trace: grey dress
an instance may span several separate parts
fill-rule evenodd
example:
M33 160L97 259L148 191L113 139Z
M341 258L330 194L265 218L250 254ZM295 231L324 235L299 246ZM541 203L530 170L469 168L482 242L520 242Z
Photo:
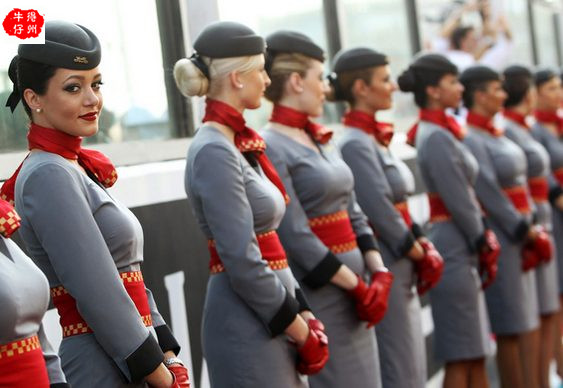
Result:
M0 237L0 310L1 314L0 325L0 345L37 335L40 341L47 369L50 384L66 383L66 379L62 371L59 358L52 348L43 331L41 321L48 307L49 301L49 289L47 280L43 274L13 241Z
M539 177L547 177L550 173L550 164L549 155L545 149L539 142L535 140L530 131L514 122L507 119L506 128L506 136L508 137L521 147L526 156L528 168L527 169L527 175L528 179ZM540 314L550 314L559 310L559 293L557 261L552 259L549 263L541 263L536 269L536 280ZM552 231L552 211L550 203L547 201L542 202L535 202L535 212L536 222L544 226L551 235Z
M218 130L211 126L202 126L196 134L188 151L185 186L190 202L200 227L207 238L215 240L216 249L226 271L210 275L203 315L203 349L208 365L211 385L218 388L237 387L264 387L281 388L306 387L307 383L296 371L297 357L295 347L282 332L294 319L299 310L295 298L297 283L289 268L273 271L263 259L257 244L256 234L276 229L284 213L284 200L279 190L264 175L257 165L254 169L232 143Z
M395 276L391 291L388 309L384 318L376 327L378 341L383 387L410 388L424 387L426 380L426 352L422 330L420 301L413 285L416 279L413 262L405 255L412 248L415 238L394 205L407 201L408 196L414 192L414 177L404 162L392 154L389 149L383 146L372 136L357 128L347 128L339 143L343 159L354 173L354 187L358 203L365 213L378 237L381 253L386 266L392 271Z
M146 290L154 328L145 326L133 302L127 293L119 276L120 272L138 271L143 260L143 236L141 226L136 218L127 208L116 201L100 186L80 171L78 167L57 154L39 151L30 154L24 162L16 182L15 199L17 210L23 220L20 233L34 262L46 275L51 288L63 286L76 301L78 311L95 334L87 333L63 338L59 351L63 369L70 384L79 388L119 387L145 387L141 379L153 371L162 360L164 350L178 351L177 345L156 307L150 290Z
M272 129L267 129L262 132L268 146L266 151L279 174L291 199L279 229L280 238L288 254L290 265L308 298L314 313L324 323L329 341L330 359L320 373L309 378L310 387L340 387L370 388L381 386L375 329L366 329L366 323L358 319L353 300L347 295L346 291L330 283L330 279L343 263L356 273L362 275L366 273L366 267L360 249L356 248L344 253L333 254L310 229L308 219L348 209L353 228L361 247L367 239L373 239L372 232L365 217L356 203L353 194L353 174L341 158L337 148L332 144L320 146L317 152Z
M536 140L542 144L548 152L550 159L551 172L548 178L549 182L550 191L556 194L561 192L561 183L555 178L554 174L557 170L559 174L563 174L563 136L557 136L539 122L536 122L532 129L532 134ZM559 294L563 294L563 211L559 210L553 205L552 210L553 235L555 242L557 261L559 289Z
M417 161L423 180L429 192L438 193L453 218L449 220L431 223L429 236L444 259L444 270L440 283L430 291L431 305L435 328L434 334L436 358L451 362L481 358L490 353L488 316L480 279L477 271L478 261L476 250L477 241L483 236L484 228L480 210L473 187L478 174L478 165L476 160L467 148L448 131L433 123L423 121L419 123L416 137Z
M525 236L531 220L531 214L521 214L502 190L520 186L526 186L526 158L519 146L505 136L495 137L484 131L470 126L469 132L464 141L479 162L479 172L475 186L475 191L487 215L488 224L496 235L501 245L501 250L498 262L498 271L496 279L486 290L486 299L493 332L500 335L520 334L535 329L538 324L538 309L534 270L523 272L521 254Z

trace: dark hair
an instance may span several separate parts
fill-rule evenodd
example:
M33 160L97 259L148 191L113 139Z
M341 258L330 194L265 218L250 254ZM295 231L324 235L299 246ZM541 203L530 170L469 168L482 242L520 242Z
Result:
M398 84L401 91L414 93L415 102L419 108L425 108L427 104L427 97L426 88L429 86L436 86L444 76L449 74L458 75L457 67L445 57L439 54L423 54L416 59L398 78Z
M10 66L9 75L11 80L17 88L19 99L20 97L25 111L31 119L31 110L23 97L23 93L26 89L30 89L39 95L43 95L46 93L48 81L53 77L58 67L37 62L16 56Z
M474 104L474 95L476 91L485 91L490 82L501 80L500 74L486 66L477 65L479 66L473 66L465 70L460 76L460 82L464 85L463 100L463 104L467 109L471 109Z
M504 78L503 87L507 94L507 98L504 103L504 106L508 108L518 105L522 102L533 84L533 79L532 74L528 68L518 65L513 65L505 69L503 73Z
M352 89L356 80L360 79L366 84L370 84L374 71L376 67L370 67L361 69L347 71L340 73L335 77L329 79L331 86L331 91L327 97L328 101L345 101L352 106L356 101Z
M545 83L550 81L550 80L559 76L557 73L550 69L543 69L536 71L534 74L534 80L535 84L538 88Z
M467 36L470 32L474 30L475 29L471 26L462 26L455 28L450 37L450 43L453 48L457 50L461 49L462 42Z

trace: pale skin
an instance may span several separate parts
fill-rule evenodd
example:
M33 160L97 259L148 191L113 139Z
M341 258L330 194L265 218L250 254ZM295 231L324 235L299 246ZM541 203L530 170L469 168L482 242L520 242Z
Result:
M322 62L311 58L311 64L303 78L298 72L291 73L284 87L284 92L278 104L288 107L307 114L311 117L317 117L322 115L325 97L329 90L328 85L323 76L323 67ZM303 129L290 127L277 123L271 123L271 128L285 135L316 152L319 152L317 146L310 137ZM344 264L340 268L331 279L331 283L346 290L353 290L358 284L358 278L352 270ZM369 270L373 272L387 270L384 265L381 256L378 251L370 250L364 253L364 259Z
M48 82L45 94L41 95L30 89L24 90L23 97L31 110L31 119L35 124L47 128L56 129L72 136L90 137L97 133L99 116L103 105L103 97L100 89L102 75L97 67L90 70L74 70L59 68ZM144 379L154 388L170 388L175 380L170 372L162 362L156 369ZM76 160L66 159L77 167L82 173L87 174ZM169 351L164 354L164 359L175 357L173 352ZM30 152L42 152L37 149ZM95 117L95 119L85 119Z
M242 114L245 109L255 109L259 107L266 88L271 82L267 74L264 69L264 61L262 55L262 62L260 66L247 72L242 73L237 71L233 71L223 78L211 80L215 84L213 88L214 92L209 93L207 97L226 103L233 107ZM308 321L315 318L313 314L309 311L304 311L297 315L290 325L286 328L285 333L299 346L303 346L309 335ZM230 141L234 144L235 133L230 127L210 120L208 124L216 128Z

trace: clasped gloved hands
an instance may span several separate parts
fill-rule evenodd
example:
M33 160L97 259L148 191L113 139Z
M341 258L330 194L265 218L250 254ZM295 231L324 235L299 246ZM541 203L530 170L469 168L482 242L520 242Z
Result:
M553 247L549 235L544 227L539 225L532 226L522 250L522 268L524 272L534 268L540 264L549 262L553 256Z
M309 334L305 343L297 349L298 351L299 359L297 369L301 374L310 375L318 373L324 366L329 359L328 339L324 331L325 329L321 321L314 319L309 319L307 322L309 329Z
M420 296L422 295L437 284L442 276L444 265L443 258L432 243L427 239L423 238L418 240L418 242L424 251L424 255L422 259L415 261L415 265L417 273L417 290Z
M368 322L367 328L370 328L379 322L383 318L388 306L388 299L390 292L393 279L393 274L386 270L379 270L372 273L371 284L368 286L358 275L358 283L356 287L349 291L350 296L355 300L357 314L360 319Z
M482 288L484 289L491 285L496 277L498 269L498 258L500 254L501 248L495 233L492 230L488 229L484 231L484 244L480 247L479 258L479 272L482 282Z

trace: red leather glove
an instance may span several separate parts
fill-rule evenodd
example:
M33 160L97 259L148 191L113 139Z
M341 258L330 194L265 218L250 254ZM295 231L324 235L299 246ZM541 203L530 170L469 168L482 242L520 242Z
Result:
M498 269L498 259L501 250L501 246L495 234L492 230L487 229L484 233L485 237L485 244L481 249L479 256L479 272L482 282L482 288L484 289L491 285L496 277Z
M526 272L538 266L540 262L540 258L534 248L532 241L527 241L524 245L522 249L522 271Z
M171 388L189 388L190 386L189 378L187 369L184 365L177 363L178 364L173 364L167 367L174 376L174 382Z
M536 226L537 235L533 242L534 249L536 252L540 261L546 263L550 261L553 257L553 248L552 243L546 230L543 226Z
M324 325L319 320L313 319L308 320L309 334L305 343L302 347L298 348L299 361L298 362L297 369L301 374L310 375L318 373L324 366L328 360L329 356L328 339L324 331Z
M362 279L358 276L358 285L348 293L356 300L356 310L360 319L368 322L368 329L382 320L387 309L389 295L393 279L393 274L388 271L377 271L372 274L371 285L368 287Z
M424 257L420 260L416 261L417 281L417 288L419 295L422 295L437 284L442 276L444 264L441 256L432 243L427 240L420 240L419 242L424 251Z

